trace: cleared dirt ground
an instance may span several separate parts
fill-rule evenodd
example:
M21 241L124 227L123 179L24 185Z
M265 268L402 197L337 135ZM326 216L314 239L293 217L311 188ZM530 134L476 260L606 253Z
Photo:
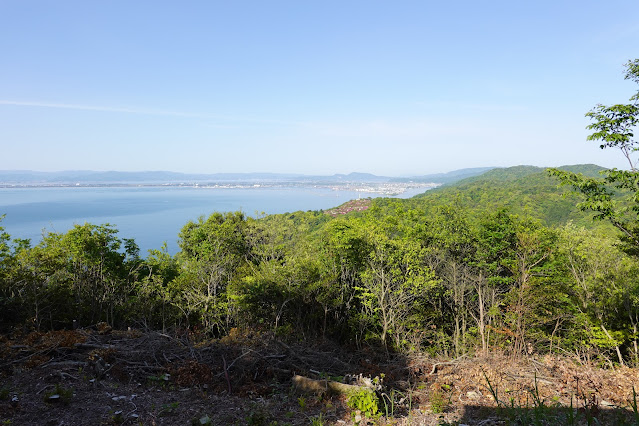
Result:
M134 330L118 331L102 324L90 329L0 336L0 425L179 425L202 424L225 425L320 425L381 424L410 425L573 424L639 424L633 409L633 388L639 388L639 370L629 368L603 369L577 363L568 358L551 357L514 359L498 355L452 360L438 360L425 356L387 355L382 351L348 349L329 343L297 343L279 339L268 333L244 333L233 330L230 336L220 340L208 340L187 334L167 334ZM361 384L377 377L378 406L367 413L353 407L352 397L326 392L305 393L293 387L292 379L295 374L311 379Z

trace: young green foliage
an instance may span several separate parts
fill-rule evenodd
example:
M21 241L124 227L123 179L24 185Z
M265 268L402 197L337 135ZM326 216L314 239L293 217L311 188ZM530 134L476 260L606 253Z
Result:
M630 103L609 106L599 105L585 115L594 121L587 128L594 131L587 140L599 141L601 149L612 148L619 149L628 162L630 170L604 170L602 179L588 178L580 174L572 173L557 169L552 169L548 172L559 179L562 184L571 186L584 196L584 201L579 204L580 209L595 212L595 219L609 220L621 233L621 240L626 251L634 256L639 256L639 173L637 169L637 152L639 152L639 141L635 139L635 129L639 123L639 91L630 97ZM639 59L627 62L625 78L639 84Z

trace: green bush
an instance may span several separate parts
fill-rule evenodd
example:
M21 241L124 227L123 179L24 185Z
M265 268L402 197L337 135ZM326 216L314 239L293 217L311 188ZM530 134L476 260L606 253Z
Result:
M348 407L355 410L359 410L364 416L371 418L375 418L380 416L378 403L379 401L377 395L371 389L363 389L350 395L347 402Z

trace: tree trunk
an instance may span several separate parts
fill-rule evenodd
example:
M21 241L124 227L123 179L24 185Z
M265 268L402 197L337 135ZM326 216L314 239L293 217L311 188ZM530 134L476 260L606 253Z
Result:
M624 366L625 365L623 359L623 358L618 345L615 345L615 347L619 362L621 366ZM609 339L612 341L614 341L614 340L608 331L603 324L601 324L601 328Z

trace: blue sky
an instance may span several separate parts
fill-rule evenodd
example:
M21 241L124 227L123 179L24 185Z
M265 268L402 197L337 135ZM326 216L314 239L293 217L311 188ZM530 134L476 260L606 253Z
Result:
M330 1L131 1L3 0L0 5L0 169L61 170L164 170L205 173L228 172L282 172L316 174L366 172L397 177L443 172L466 167L595 163L609 167L626 167L619 153L600 150L587 136L585 113L598 103L623 103L638 90L634 83L623 80L623 64L639 56L639 4L638 0L580 1Z

